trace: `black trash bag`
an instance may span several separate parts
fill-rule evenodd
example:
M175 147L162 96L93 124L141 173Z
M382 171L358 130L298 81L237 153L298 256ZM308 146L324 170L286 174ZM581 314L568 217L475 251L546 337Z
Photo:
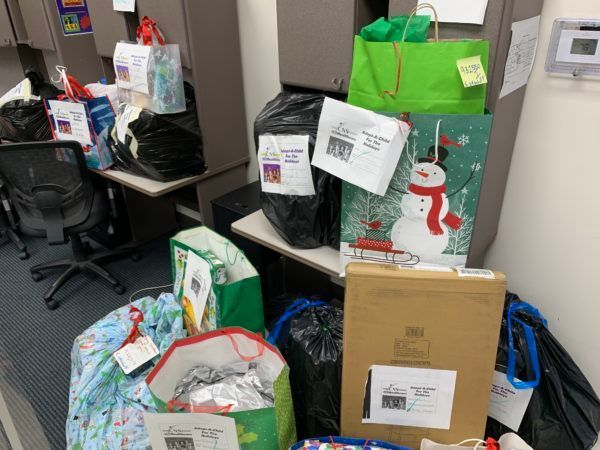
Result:
M134 138L127 134L125 143L119 141L116 137L116 129L110 133L109 143L113 156L114 166L120 170L160 181L170 181L202 174L206 169L203 154L202 137L196 114L196 107L193 87L189 83L185 83L186 111L175 114L157 114L144 108L138 118L130 123L128 127ZM135 157L132 148L137 151Z
M316 196L296 196L261 192L262 211L277 231L291 246L308 249L327 245L339 248L341 222L341 180L318 168L311 166L312 175ZM309 155L312 160L320 116L325 96L322 94L281 92L277 97L268 103L256 118L254 125L255 146L258 152L260 135L309 135Z
M515 294L507 294L495 369L504 373L508 372L509 359L508 314L512 304L513 311L511 328L512 330L515 360L514 376L526 383L537 378L535 367L536 354L539 361L539 384L535 388L521 425L517 434L536 450L583 450L592 448L597 441L600 430L600 400L581 371L566 351L547 328L544 320L534 308L522 301ZM486 435L498 439L502 434L514 431L488 416ZM525 327L516 321L519 320L531 328L536 345L532 348L528 345Z
M0 108L0 139L13 142L46 141L52 139L52 133L49 121L47 117L43 99L54 98L63 92L50 84L45 82L42 76L38 73L34 71L27 71L26 76L31 82L33 95L39 96L42 100L34 100L27 102L23 100L17 100L9 101Z
M339 435L339 427L341 392L343 322L343 310L324 302L301 299L293 303L280 318L272 329L268 339L270 343L277 345L290 368L290 383L292 392L297 429L298 440L319 436Z

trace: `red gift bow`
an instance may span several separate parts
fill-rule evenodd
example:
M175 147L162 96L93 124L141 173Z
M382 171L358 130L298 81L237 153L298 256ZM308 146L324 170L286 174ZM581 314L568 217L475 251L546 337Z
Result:
M138 41L141 37L143 45L148 46L152 46L152 35L154 34L157 40L160 45L165 45L166 42L155 21L147 16L143 16L140 26L138 26L137 31L137 35Z
M131 305L130 310L130 315L136 315L131 318L133 325L129 334L118 349L119 350L126 346L126 345L134 343L138 338L144 336L139 329L139 326L144 319L144 314L137 308Z

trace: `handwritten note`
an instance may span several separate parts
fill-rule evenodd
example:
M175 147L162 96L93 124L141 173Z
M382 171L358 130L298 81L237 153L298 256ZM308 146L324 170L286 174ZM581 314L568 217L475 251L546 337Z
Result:
M457 61L457 66L461 76L463 83L466 88L481 85L487 83L487 78L482 64L480 55L462 59Z
M146 363L159 354L159 350L149 336L143 336L138 338L135 342L127 344L122 348L116 351L113 355L125 374L131 373L132 371Z

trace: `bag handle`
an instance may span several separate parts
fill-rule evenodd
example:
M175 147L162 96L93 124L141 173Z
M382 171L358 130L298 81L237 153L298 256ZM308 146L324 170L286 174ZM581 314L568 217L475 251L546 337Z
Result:
M155 20L152 19L145 15L142 19L141 24L137 28L137 37L138 41L141 40L144 46L152 46L152 36L155 35L157 42L161 45L165 45L166 43L165 39L158 27Z
M238 344L230 333L223 331L223 333L227 336L231 343L234 350L241 359L246 362L250 362L257 358L261 357L264 353L265 347L264 343L257 341L257 354L252 356L243 355L240 351Z
M437 11L435 9L431 4L427 3L419 4L411 11L404 30L401 43L405 42L407 30L410 23L418 11L424 9L432 9L434 16L434 29L435 43L439 42L439 23ZM385 95L393 96L398 94L401 78L402 60L401 53L397 42L392 42L392 43L397 60L397 72L395 89L393 91L387 90L382 91L380 95L382 97Z
M267 342L273 345L275 345L281 331L283 324L293 316L301 311L310 307L317 306L322 306L327 307L331 306L322 301L311 301L307 299L303 298L296 301L288 307L278 320L274 328L272 333L270 333L267 339Z
M523 389L536 388L539 384L541 376L540 368L534 331L531 326L516 317L517 312L522 311L541 320L544 326L547 326L547 321L536 308L525 302L511 302L507 315L508 337L508 353L507 378L510 383L517 389ZM515 380L515 370L516 360L512 327L512 320L520 324L524 331L529 355L534 371L535 379L528 381L519 381Z
M66 97L76 103L81 103L81 99L92 99L94 98L91 92L77 81L75 77L67 74L67 69L65 66L57 65L56 69L58 73L58 79L52 78L52 81L56 83L62 83L64 87ZM60 97L64 98L62 95Z
M187 403L182 402L178 400L172 399L167 402L167 409L169 413L177 412L175 408L182 409L191 413L195 413L218 414L227 415L231 410L234 405L230 404L223 406L206 406L194 405Z

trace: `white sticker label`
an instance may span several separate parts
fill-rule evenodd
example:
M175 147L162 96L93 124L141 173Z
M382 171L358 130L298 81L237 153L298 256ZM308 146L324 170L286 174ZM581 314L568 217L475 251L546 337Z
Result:
M456 371L425 369L421 369L375 365L370 367L371 375L370 404L363 412L362 423L370 423L409 426L443 429L449 429L451 419L456 380Z
M456 268L459 277L470 277L490 279L495 279L495 274L490 270L480 269L458 268Z
M208 262L193 252L188 252L185 268L185 272L183 284L183 295L192 306L194 316L194 320L197 326L201 323L209 292L212 285L210 266Z
M259 140L258 162L259 166L262 192L274 193L288 195L308 196L315 195L309 156L309 135L260 135Z
M84 146L90 146L94 145L92 141L86 108L84 104L80 103L74 103L65 101L49 100L48 105L54 120L54 129L56 140L74 140L80 143Z
M144 413L144 422L149 435L151 448L157 450L239 450L235 419L218 415L198 413L162 414Z
M122 108L119 115L117 119L116 127L117 133L117 137L120 142L125 143L126 136L129 123L130 123L137 119L143 108L136 107L128 104L123 108Z
M113 0L113 9L116 11L130 12L134 12L135 10L135 0Z
M498 371L494 371L492 386L488 411L488 416L495 419L514 431L518 431L533 393L533 389L517 389L507 380L506 375Z
M121 349L116 351L113 355L125 374L131 373L132 371L146 363L159 354L159 350L158 349L150 337L146 336L138 337L135 342L127 344Z
M148 71L148 65L152 48L153 47L119 42L116 46L114 54L114 68L116 75L116 83L119 88L132 90L149 95Z
M437 266L417 265L409 266L400 264L399 267L402 269L414 270L421 271L444 272L449 273L453 272L452 268L449 267Z
M174 257L175 270L174 291L174 295L179 296L183 279L185 269L185 265L188 253L188 251L176 246L173 247Z
M329 173L350 183L381 196L385 195L396 168L410 131L410 125L405 122L385 116L326 97L321 113L312 164Z

